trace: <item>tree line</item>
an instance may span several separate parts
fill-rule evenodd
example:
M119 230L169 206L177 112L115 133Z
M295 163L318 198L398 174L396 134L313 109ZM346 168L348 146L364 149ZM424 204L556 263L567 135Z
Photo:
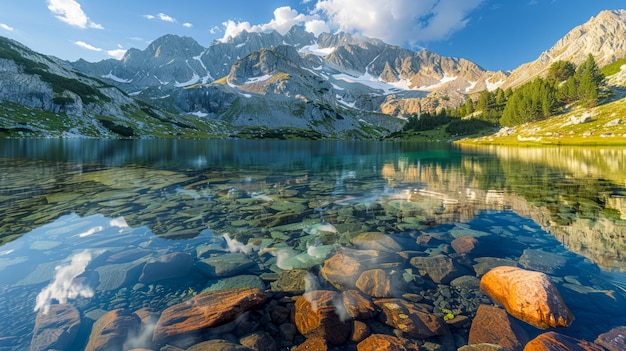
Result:
M471 134L477 130L499 126L513 126L550 117L562 111L565 106L575 103L588 107L595 107L599 100L599 93L604 76L597 65L593 57L590 53L584 62L578 67L569 61L557 61L551 65L545 78L537 78L519 87L514 90L510 88L503 90L499 88L493 91L484 90L480 92L475 100L471 98L466 99L465 103L454 109L443 109L437 112L431 113L414 114L410 116L404 130L411 130L415 131L435 128L440 125L449 124L446 130L450 134L463 135ZM468 119L463 117L472 116Z

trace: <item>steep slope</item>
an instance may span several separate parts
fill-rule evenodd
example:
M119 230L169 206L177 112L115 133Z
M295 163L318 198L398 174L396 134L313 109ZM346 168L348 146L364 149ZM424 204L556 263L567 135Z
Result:
M583 62L590 52L600 67L626 56L626 10L605 10L582 25L575 27L552 47L541 54L537 60L524 64L512 71L509 77L502 86L507 87L516 87L539 76L544 76L552 63L560 60L569 61L577 65Z
M178 132L196 134L202 130L211 131L213 127L211 123L193 121L179 116L169 116L129 96L121 90L100 80L92 78L74 69L66 62L37 53L19 43L0 36L0 117L0 135L90 137L125 137L168 136Z

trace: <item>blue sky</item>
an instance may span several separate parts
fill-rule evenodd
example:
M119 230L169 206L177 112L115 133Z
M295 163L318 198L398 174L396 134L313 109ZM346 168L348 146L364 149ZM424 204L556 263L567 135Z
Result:
M276 30L283 32L296 23L315 33L343 31L363 34L415 50L425 48L442 55L467 58L489 70L508 70L535 59L569 31L605 9L626 8L626 2L610 0L599 1L591 0L230 0L224 1L206 0L0 0L0 35L14 39L39 52L72 61L82 58L92 61L121 56L129 47L143 49L153 40L165 34L173 34L192 37L205 47L215 40L222 40L243 30L254 31Z

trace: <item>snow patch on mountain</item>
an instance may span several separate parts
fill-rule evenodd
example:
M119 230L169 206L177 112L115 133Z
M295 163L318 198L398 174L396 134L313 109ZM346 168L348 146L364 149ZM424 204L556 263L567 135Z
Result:
M248 80L243 84L249 84L266 81L273 77L271 76L273 75L263 75L265 76L254 77L248 78Z
M194 71L192 78L188 81L183 83L179 83L177 80L175 84L174 85L175 87L179 87L180 88L192 85L198 83L201 79L201 77L195 72Z
M456 80L459 77L457 76L453 76L449 77L444 74L443 78L437 83L429 86L422 86L417 89L420 90L432 90L442 86L443 85L449 82Z
M124 79L116 76L112 74L112 71L110 71L107 75L103 75L100 77L110 79L116 82L121 83L130 83L134 80L130 79Z
M299 53L304 55L309 54L322 57L329 55L333 52L334 52L336 48L335 47L323 48L319 48L319 46L316 42L316 44L310 45L305 46L298 50Z

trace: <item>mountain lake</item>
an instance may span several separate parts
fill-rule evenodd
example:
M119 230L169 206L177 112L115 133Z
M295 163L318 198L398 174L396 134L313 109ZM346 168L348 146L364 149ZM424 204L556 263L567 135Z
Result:
M360 269L382 272L391 288L372 295L404 299L448 322L446 334L416 340L426 350L451 350L467 344L472 321L480 304L496 305L479 287L479 279L491 268L505 264L547 274L575 318L569 327L550 330L590 342L626 322L626 149L595 147L464 147L443 143L340 141L167 140L0 139L0 317L0 350L88 349L95 340L100 319L113 309L142 319L135 328L120 324L107 332L118 349L160 349L168 344L183 350L207 339L221 339L239 345L250 334L270 336L269 349L288 350L306 340L293 321L294 303L303 293L314 290L342 291L319 273L327 260L340 252L363 251ZM162 311L185 302L206 291L219 291L243 287L257 288L266 293L264 302L218 325L165 342L152 340L156 324ZM386 324L372 310L372 317L361 320L373 332L417 339ZM445 258L451 267L430 267L417 264L415 258ZM452 244L455 238L474 237L476 246L464 252ZM516 319L531 339L546 331ZM60 315L57 321L45 317L61 305L76 316ZM334 349L356 350L354 342L348 341ZM352 288L368 299L370 290L360 286Z

